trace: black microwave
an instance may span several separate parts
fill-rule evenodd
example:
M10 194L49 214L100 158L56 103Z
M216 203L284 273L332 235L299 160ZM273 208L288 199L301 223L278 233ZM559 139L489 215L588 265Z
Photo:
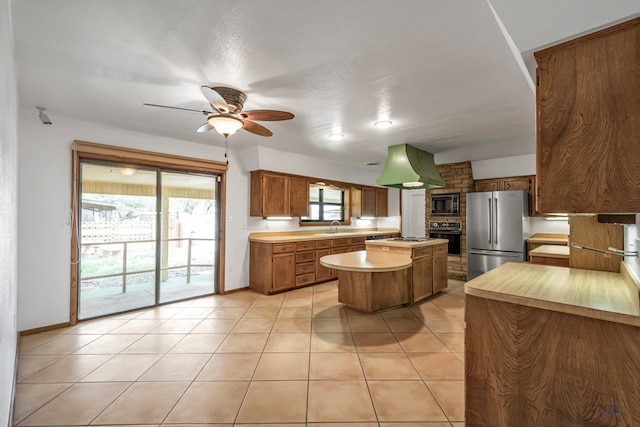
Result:
M446 216L453 217L460 216L460 193L454 193L452 194L436 194L432 195L431 200L431 216Z

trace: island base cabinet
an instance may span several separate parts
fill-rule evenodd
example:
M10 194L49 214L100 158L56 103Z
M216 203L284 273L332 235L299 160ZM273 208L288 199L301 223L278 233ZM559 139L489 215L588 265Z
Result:
M465 346L465 419L467 427L505 426L533 427L624 426L640 426L640 328L628 325L466 295L465 312L466 327Z
M398 306L409 304L408 268L389 272L370 272L338 270L338 301L359 311L371 313Z

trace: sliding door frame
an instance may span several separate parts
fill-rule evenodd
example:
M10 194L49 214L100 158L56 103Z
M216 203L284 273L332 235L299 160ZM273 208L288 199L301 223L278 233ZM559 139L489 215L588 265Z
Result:
M219 185L220 195L218 240L219 244L219 262L217 270L217 279L220 294L225 294L225 249L226 233L225 229L226 207L226 180L227 164L223 162L174 155L100 144L75 140L72 145L71 233L70 296L70 326L77 324L78 286L79 241L80 223L79 191L80 165L80 160L105 161L170 169L180 172L198 172L218 175L220 179Z

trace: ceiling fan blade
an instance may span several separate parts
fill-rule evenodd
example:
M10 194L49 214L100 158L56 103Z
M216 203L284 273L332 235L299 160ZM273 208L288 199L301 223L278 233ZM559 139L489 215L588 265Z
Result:
M263 121L274 121L289 120L294 118L294 114L288 112L273 110L251 110L247 111L243 111L240 115L245 118L252 120Z
M250 132L261 136L268 137L272 136L273 134L271 131L261 125L257 124L248 120L244 120L243 125L243 129Z
M201 90L203 94L208 101L218 112L222 112L227 113L229 112L229 106L225 100L218 92L207 86L201 86Z
M199 110L186 108L170 106L155 104L147 103L143 103L143 105L156 107L173 109L189 111L201 113L205 115L209 115L214 113L203 110Z
M201 133L206 132L213 129L213 125L212 127L207 121L206 123L200 126L197 130L197 132Z

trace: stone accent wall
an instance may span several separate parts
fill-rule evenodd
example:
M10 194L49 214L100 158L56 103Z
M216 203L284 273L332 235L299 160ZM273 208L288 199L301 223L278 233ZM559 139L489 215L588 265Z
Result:
M435 220L450 221L460 221L462 224L461 247L461 256L448 256L448 277L453 279L466 280L467 272L467 260L466 251L467 247L466 236L466 192L474 192L474 185L471 164L468 160L464 162L436 165L439 172L443 180L447 182L447 186L442 188L432 189L425 192L425 217L426 235L428 235L429 221ZM447 193L460 193L460 217L431 217L431 194L445 194Z

